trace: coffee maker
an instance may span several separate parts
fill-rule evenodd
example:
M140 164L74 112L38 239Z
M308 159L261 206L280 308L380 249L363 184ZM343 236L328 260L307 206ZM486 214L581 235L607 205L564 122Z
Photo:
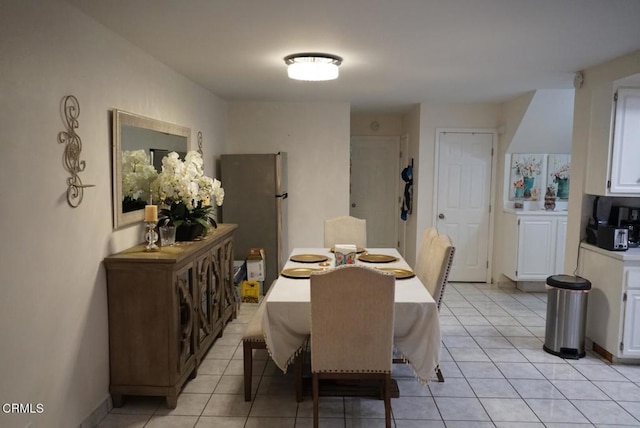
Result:
M617 227L628 229L628 247L636 247L640 246L640 208L637 208L625 206L614 206L612 208L609 223Z

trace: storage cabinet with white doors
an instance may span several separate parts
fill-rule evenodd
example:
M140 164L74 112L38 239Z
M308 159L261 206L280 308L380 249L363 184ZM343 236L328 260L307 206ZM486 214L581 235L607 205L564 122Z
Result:
M640 129L640 88L615 88L612 83L593 90L592 97L587 163L587 171L585 187L585 193L596 195L611 195L620 196L640 194Z
M622 360L640 360L640 247L623 252L608 251L588 244L581 244L579 270L581 276L592 282L592 290L588 293L586 337L593 342L593 349L600 354L611 361Z
M503 275L514 281L545 281L548 276L564 272L564 260L567 217L567 212L543 211L519 211L513 210L504 212L505 249L504 256L505 262Z

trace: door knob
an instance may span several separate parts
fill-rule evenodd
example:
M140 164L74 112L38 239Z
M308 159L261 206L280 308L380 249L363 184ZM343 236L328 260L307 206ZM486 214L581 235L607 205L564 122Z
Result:
M442 213L441 212L438 216L439 219L445 219L445 215Z
M352 208L355 208L356 206L355 202L354 204L353 202L351 205Z

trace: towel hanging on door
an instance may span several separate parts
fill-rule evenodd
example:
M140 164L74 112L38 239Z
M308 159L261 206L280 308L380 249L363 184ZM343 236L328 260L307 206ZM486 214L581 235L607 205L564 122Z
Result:
M413 182L413 158L411 164L404 168L401 174L402 179L405 181L405 186L401 210L401 219L406 221L408 214L411 214L412 210L412 204Z

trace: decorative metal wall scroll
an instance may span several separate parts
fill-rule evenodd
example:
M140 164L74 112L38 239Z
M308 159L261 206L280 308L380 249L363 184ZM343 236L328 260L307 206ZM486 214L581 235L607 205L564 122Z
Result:
M198 151L202 156L203 154L203 135L201 131L198 131L197 137Z
M82 145L80 137L76 134L75 129L79 127L78 119L80 112L79 102L76 97L72 95L68 95L63 100L63 113L67 130L59 132L58 137L58 142L65 145L63 160L65 168L71 175L67 180L67 200L69 205L74 208L78 207L82 201L83 197L83 189L86 187L92 187L95 185L87 185L83 184L78 174L84 170L86 165L85 162L80 160Z

